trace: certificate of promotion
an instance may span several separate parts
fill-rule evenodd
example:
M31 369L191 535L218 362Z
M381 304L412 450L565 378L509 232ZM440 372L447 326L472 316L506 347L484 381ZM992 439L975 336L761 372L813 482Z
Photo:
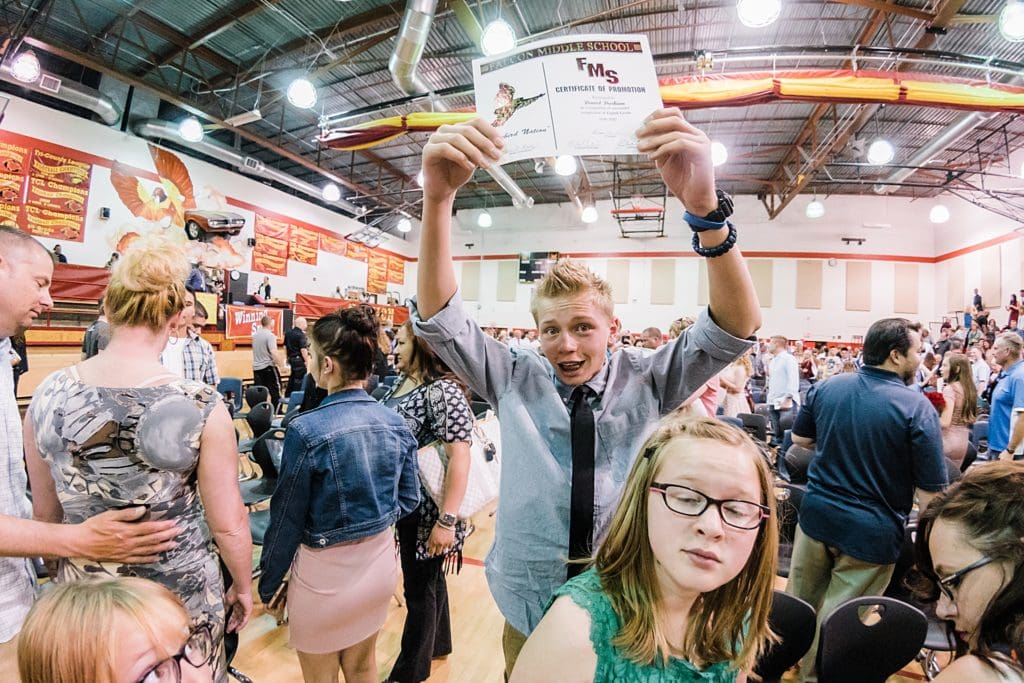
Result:
M500 130L507 145L503 163L530 158L563 155L637 154L635 131L640 128L645 118L662 105L655 68L646 35L586 35L547 39L523 46L499 57L473 60L476 107L478 113Z

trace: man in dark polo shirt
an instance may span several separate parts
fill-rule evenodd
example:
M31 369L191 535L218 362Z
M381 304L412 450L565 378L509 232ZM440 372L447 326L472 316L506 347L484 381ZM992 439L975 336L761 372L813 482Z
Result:
M787 591L815 607L819 622L842 602L865 595L881 595L889 582L904 539L904 528L916 493L922 509L947 482L938 412L924 396L908 387L920 362L921 343L917 325L901 318L877 320L867 331L863 349L863 366L855 373L837 375L812 387L792 429L793 443L816 451L808 471L808 485L801 506ZM814 643L801 664L801 680L815 680L813 669L817 647L817 629Z
M309 343L306 332L308 324L304 317L299 316L295 318L293 328L286 333L284 339L287 361L290 368L290 376L286 392L289 396L293 391L300 390L306 373Z

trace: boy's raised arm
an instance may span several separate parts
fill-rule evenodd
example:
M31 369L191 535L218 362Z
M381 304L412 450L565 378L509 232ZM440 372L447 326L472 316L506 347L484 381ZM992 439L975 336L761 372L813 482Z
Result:
M656 164L666 185L692 215L702 217L718 208L710 141L706 135L687 121L677 108L665 108L653 113L638 132L638 151L647 154ZM725 254L708 259L709 309L719 327L735 337L747 338L761 326L761 312L755 289L739 249L733 248ZM728 229L723 228L699 233L700 245L705 248L717 247L727 239Z
M500 158L503 143L497 130L480 118L464 124L442 126L432 135L423 151L424 198L417 281L417 308L422 319L427 320L441 310L457 290L451 254L450 232L453 203L458 189L468 181L478 167L484 167Z

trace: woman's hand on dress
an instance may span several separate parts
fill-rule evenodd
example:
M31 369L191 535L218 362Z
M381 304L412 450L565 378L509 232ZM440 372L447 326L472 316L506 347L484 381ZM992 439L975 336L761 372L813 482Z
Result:
M428 553L432 556L441 556L445 554L454 546L455 540L455 534L454 529L449 530L436 523L428 540L427 549Z
M248 622L253 612L253 597L251 591L239 592L233 584L225 593L225 606L227 610L228 618L226 629L227 632L240 632Z

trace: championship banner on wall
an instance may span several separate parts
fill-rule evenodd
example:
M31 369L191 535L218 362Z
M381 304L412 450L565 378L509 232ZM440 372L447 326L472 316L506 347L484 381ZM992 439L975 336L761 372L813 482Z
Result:
M345 257L359 261L366 263L368 261L369 251L365 245L347 241Z
M317 252L319 244L319 234L304 227L292 225L291 228L289 242L289 259L313 266L317 265Z
M387 290L388 266L388 256L371 250L368 255L368 263L366 292L374 294L384 294Z
M33 151L30 175L55 181L63 184L88 188L92 168L91 164L79 161L63 156L36 149Z
M28 168L29 151L26 147L6 142L0 141L0 171L11 174L20 176L24 175Z
M270 316L273 322L271 329L277 339L278 343L283 343L283 309L273 308L228 305L226 313L225 338L230 339L251 340L253 334L260 326L260 321L264 315Z
M84 233L85 216L53 211L29 205L24 207L20 217L19 225L26 232L32 235L70 241L83 241Z
M319 249L335 255L344 257L347 253L347 243L343 238L321 234L319 236Z
M22 189L24 181L24 176L7 173L0 173L0 202L11 204L22 204Z
M82 215L85 211L85 207L88 195L88 188L67 185L54 181L34 176L28 178L27 193L25 203L40 208L62 213Z
M252 252L251 270L267 274L287 276L287 261L289 254L289 238L292 226L287 223L256 214L254 223L255 245Z
M396 284L404 284L404 260L397 256L393 255L388 255L388 270L387 281Z
M359 305L369 305L376 311L383 327L393 327L405 323L409 318L408 308L401 306L393 306L374 304L362 304L358 301L342 300L330 297L298 293L296 294L294 312L295 316L302 316L315 319L339 310Z
M0 203L0 223L11 225L16 225L19 220L20 207L16 205Z

